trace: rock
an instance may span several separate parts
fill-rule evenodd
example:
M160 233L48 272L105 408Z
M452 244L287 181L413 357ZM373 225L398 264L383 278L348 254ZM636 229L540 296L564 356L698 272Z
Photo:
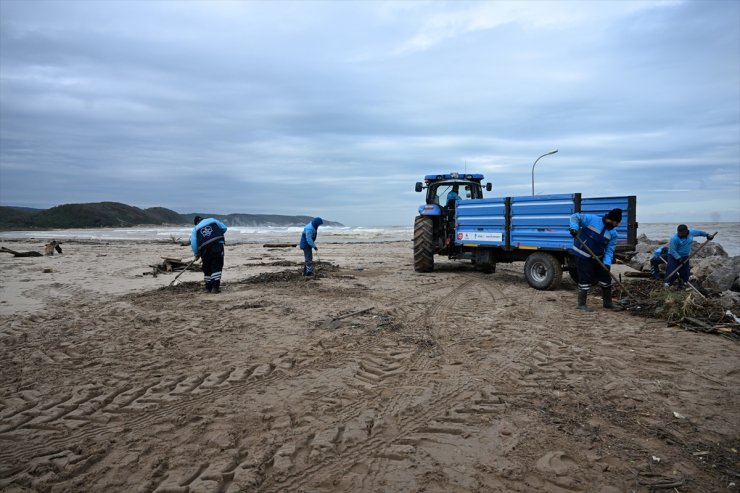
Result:
M740 275L740 261L736 261L737 257L730 258L719 256L700 259L696 262L692 269L694 275L701 283L703 287L712 292L717 293L721 293L731 289Z
M728 290L723 292L722 292L719 298L719 301L722 307L735 313L740 313L740 292L732 291Z
M718 256L727 258L729 256L722 246L716 242L712 242L707 245L694 257L695 259L713 257ZM703 244L695 241L692 244L692 254L697 251L697 250Z
M650 265L649 261L652 256L652 253L642 252L634 255L627 263L628 266L639 271L643 270L648 271L650 270Z
M695 277L703 282L711 273L719 269L726 268L728 267L726 260L720 257L708 257L710 258L694 259L691 260L691 269L692 273Z

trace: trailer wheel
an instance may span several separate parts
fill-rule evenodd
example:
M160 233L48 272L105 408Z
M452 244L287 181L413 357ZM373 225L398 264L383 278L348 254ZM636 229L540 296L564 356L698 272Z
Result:
M541 252L537 252L530 255L525 262L524 271L527 282L532 287L539 290L550 290L555 288L560 284L562 277L562 271L561 262L551 254Z
M429 216L417 216L415 220L414 229L414 270L417 272L432 272L434 265L434 237L433 218Z

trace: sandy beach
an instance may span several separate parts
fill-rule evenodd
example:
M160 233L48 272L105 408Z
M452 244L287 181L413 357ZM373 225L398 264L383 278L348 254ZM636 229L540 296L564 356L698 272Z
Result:
M307 281L300 277L301 251L295 248L266 249L256 244L227 245L221 295L203 293L200 273L184 272L180 286L167 287L175 275L143 276L162 257L190 258L189 248L170 243L122 241L66 241L63 255L33 258L0 257L0 365L0 489L4 491L289 492L526 492L737 491L740 438L740 351L737 344L720 337L686 332L659 321L603 310L594 292L589 301L596 311L586 314L575 311L576 286L566 276L558 291L537 291L527 286L519 264L500 265L494 275L477 272L467 263L438 260L434 274L414 273L409 242L320 245L319 279ZM40 250L42 242L3 242L14 250Z

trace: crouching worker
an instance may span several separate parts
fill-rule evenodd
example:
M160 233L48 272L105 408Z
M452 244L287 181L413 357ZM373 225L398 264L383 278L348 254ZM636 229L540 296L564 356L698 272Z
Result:
M668 264L666 268L666 276L670 276L670 278L666 277L664 287L670 287L678 276L679 280L679 287L683 288L688 284L690 273L690 265L688 261L691 251L692 242L695 236L703 236L708 238L708 240L712 240L714 236L700 230L690 229L684 224L677 226L677 233L673 235L669 243L668 250ZM678 268L677 274L670 275Z
M304 262L303 275L307 277L314 277L313 262L313 254L312 250L318 250L318 249L315 243L318 231L318 227L324 222L320 217L315 217L305 226L301 236L299 247L303 250L304 256Z
M652 279L659 280L661 277L660 265L668 263L668 246L661 246L656 249L650 261Z
M221 222L213 218L204 219L197 215L194 219L195 226L192 231L191 238L191 248L197 260L199 256L202 260L202 269L204 274L205 286L205 291L216 293L220 293L220 283L222 275L222 270L224 262L224 235L228 228Z
M588 312L592 310L587 305L587 294L592 283L595 279L602 288L603 306L610 309L616 308L612 301L612 280L609 272L600 266L597 260L593 258L583 244L587 246L595 256L599 258L609 270L612 263L618 236L616 229L622 218L622 210L616 207L603 216L583 213L573 214L570 219L570 233L574 238L572 252L575 258L578 275L578 298L577 309Z

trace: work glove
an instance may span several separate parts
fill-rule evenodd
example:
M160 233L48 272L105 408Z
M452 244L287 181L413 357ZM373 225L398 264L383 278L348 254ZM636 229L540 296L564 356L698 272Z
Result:
M713 240L715 236L714 234L711 234L707 236L708 241L709 240Z
M200 256L199 255L195 255L194 258L193 262L194 260L194 262L199 260L200 258Z
M611 264L604 264L606 268L607 271L610 271L611 269Z
M316 246L315 246L312 248L316 251L318 251L318 247Z
M578 231L574 229L569 229L569 232L571 236L575 238L578 234Z

